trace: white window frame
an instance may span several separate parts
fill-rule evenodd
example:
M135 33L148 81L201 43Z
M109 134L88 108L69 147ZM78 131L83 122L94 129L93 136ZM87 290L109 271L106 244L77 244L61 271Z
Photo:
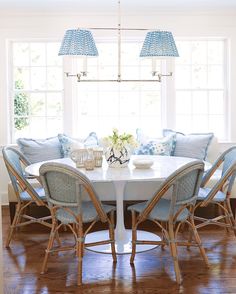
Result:
M224 129L225 137L223 141L223 142L227 142L231 140L232 139L230 135L231 133L230 125L231 117L230 119L229 104L229 46L229 39L225 37L182 37L180 38L176 38L176 41L209 41L218 41L220 40L224 42L224 82L223 80L224 86L224 115L223 113L224 119ZM192 89L190 88L188 89L177 89L183 91L196 91L196 89ZM199 89L200 91L203 90L207 90L205 91L212 90L210 89L205 88L203 89ZM176 90L177 92L176 88L173 97L176 97ZM175 118L176 116L176 111L174 110ZM175 99L174 105L176 105L176 98Z
M15 139L14 132L15 125L14 120L15 116L14 115L14 96L17 91L14 88L14 75L13 52L13 44L16 43L45 43L43 44L50 43L60 43L60 40L56 39L45 39L39 38L35 39L29 38L24 38L22 39L9 39L7 43L8 53L8 63L9 67L8 74L8 98L9 104L8 102L10 112L9 119L9 126L10 124L9 131L8 130L10 141L11 143L15 143L16 137ZM25 92L23 89L23 92L30 93L53 93L60 92L62 96L62 131L64 131L65 119L64 110L65 106L64 83L64 65L62 64L63 83L62 88L60 91L52 90L31 90L27 89ZM45 118L47 118L47 115L45 115ZM46 134L45 137L46 139Z

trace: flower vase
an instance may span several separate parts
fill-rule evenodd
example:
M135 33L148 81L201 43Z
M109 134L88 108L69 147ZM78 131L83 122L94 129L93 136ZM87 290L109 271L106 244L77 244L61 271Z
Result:
M120 168L127 167L128 164L130 159L130 151L128 147L124 147L124 146L119 148L115 146L112 146L108 147L105 153L105 157L109 166L109 167Z

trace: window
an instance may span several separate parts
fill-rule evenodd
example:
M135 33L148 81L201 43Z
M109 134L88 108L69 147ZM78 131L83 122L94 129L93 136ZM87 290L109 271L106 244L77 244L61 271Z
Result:
M187 133L194 132L214 132L219 139L227 139L226 124L226 108L227 104L226 93L226 57L226 40L218 40L209 39L207 40L185 40L177 42L177 46L179 51L180 57L176 59L176 69L175 73L176 85L176 129Z
M77 97L75 97L77 104L77 120L76 125L83 127L78 127L75 136L84 137L91 131L96 131L100 137L106 135L115 127L123 131L135 133L138 127L143 129L145 133L155 136L161 133L162 127L162 111L161 84L157 82L151 83L143 82L127 82L119 83L115 82L81 83L74 82L72 86L76 87L77 93ZM147 59L143 59L139 57L142 43L122 43L121 69L122 79L151 79L151 61ZM88 78L107 79L117 79L117 44L101 42L97 44L99 54L99 58L92 58L88 59Z
M137 128L141 128L145 134L156 137L161 135L163 128L172 128L186 133L197 132L214 132L220 140L228 139L227 132L227 95L226 39L201 39L179 40L177 46L181 57L165 62L159 62L157 70L164 73L175 63L176 70L173 77L163 77L162 83L154 82L126 82L122 83L102 82L77 83L75 78L67 78L65 84L66 106L63 105L63 72L78 73L83 60L66 57L63 68L62 62L63 58L57 55L60 43L52 42L12 42L13 72L12 92L13 118L12 138L25 137L45 138L63 132L75 137L85 138L91 131L95 131L99 137L109 134L114 126L121 131L135 133ZM117 49L117 43L112 41L108 42L100 41L97 45L99 53L99 58L88 58L88 79L116 79L118 70ZM121 63L121 69L122 79L151 79L151 60L138 57L143 43L135 42L122 42Z
M54 135L63 130L63 94L62 90L63 82L62 60L57 54L60 43L52 42L12 42L13 72L12 92L13 118L12 139L13 141L19 137L28 137L43 138Z

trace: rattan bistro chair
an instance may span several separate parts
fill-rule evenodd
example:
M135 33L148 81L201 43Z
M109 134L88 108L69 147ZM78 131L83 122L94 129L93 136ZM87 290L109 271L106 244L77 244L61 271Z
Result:
M37 188L33 188L28 180L28 176L24 173L23 166L29 165L30 163L24 155L19 151L11 147L4 147L2 151L5 164L7 168L17 200L16 210L14 218L10 228L6 242L6 247L9 247L13 234L14 230L19 227L20 227L34 223L38 223L51 228L51 224L46 221L52 218L50 215L45 217L37 218L26 214L26 209L31 203L35 203L39 206L46 206L46 199L44 191L42 187Z
M207 266L208 266L208 259L202 246L200 238L195 228L193 217L193 207L196 201L203 173L204 165L201 161L195 161L185 165L169 176L150 200L137 204L133 205L128 208L132 213L132 254L130 260L131 265L134 261L137 244L169 245L171 253L174 263L174 267L177 283L181 284L181 278L177 253L177 246L197 246ZM141 223L148 219L155 223L162 231L162 240L160 241L137 240L137 228ZM195 242L184 241L177 241L177 235L182 223L187 223L193 231ZM172 189L171 199L169 200L162 198L165 193L168 189Z
M52 214L53 224L42 268L42 274L46 270L49 253L53 252L57 252L61 250L72 250L76 251L78 258L78 277L77 284L82 285L82 261L85 247L95 246L105 244L111 244L113 261L116 262L116 254L114 240L114 216L115 206L107 205L101 203L89 179L79 171L76 169L66 165L57 163L45 163L40 168L40 174L42 183L44 187L48 203ZM92 243L85 243L85 237L97 221L107 222L109 227L109 239ZM62 225L68 226L75 238L75 245L68 247L63 247L57 248L53 247L54 238L56 233ZM89 201L83 200L81 192L83 188L88 193L89 197ZM90 223L89 227L84 232L83 223Z
M235 220L231 208L230 203L230 199L232 187L235 179L236 171L236 147L232 147L222 153L222 154L216 161L211 168L206 173L202 181L197 200L198 200L195 206L195 210L200 206L205 207L211 204L215 205L218 210L218 215L212 218L208 218L198 217L195 211L195 217L193 218L199 222L195 227L200 228L211 224L226 227L228 231L228 229L232 229L236 236ZM211 188L206 187L207 184L211 177L220 166L222 166L222 170L221 177L217 183Z

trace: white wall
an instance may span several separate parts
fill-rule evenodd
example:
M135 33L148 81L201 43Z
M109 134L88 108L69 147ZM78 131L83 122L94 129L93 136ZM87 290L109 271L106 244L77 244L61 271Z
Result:
M8 144L10 140L9 128L10 124L10 112L8 99L7 80L8 70L7 41L13 39L35 39L39 38L53 40L61 40L66 29L70 28L85 27L102 27L117 26L117 15L82 15L76 14L60 15L52 14L36 15L38 14L12 15L0 15L0 90L0 146ZM229 70L230 82L228 91L230 104L228 116L229 122L229 132L232 142L236 142L236 98L236 82L236 54L236 18L234 13L228 13L224 15L216 14L196 14L192 13L180 14L173 13L169 14L159 14L152 11L149 15L137 15L127 14L122 16L121 21L123 27L127 27L138 28L142 27L163 29L172 31L175 37L225 37L229 39L230 43L230 66ZM0 157L0 197L2 197L2 203L6 202L7 186L8 179L2 159ZM100 35L94 33L95 38Z

